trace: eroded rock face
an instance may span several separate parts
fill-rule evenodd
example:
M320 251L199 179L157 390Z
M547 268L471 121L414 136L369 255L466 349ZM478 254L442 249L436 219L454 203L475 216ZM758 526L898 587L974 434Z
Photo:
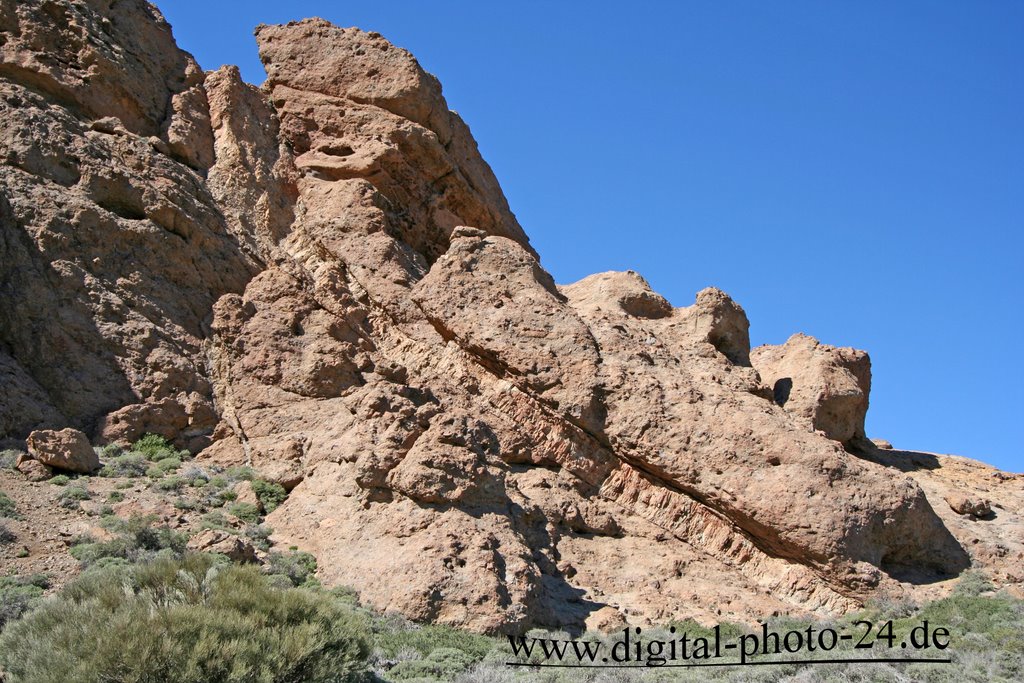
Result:
M864 425L871 383L870 360L865 352L847 347L839 348L822 344L812 337L796 333L782 346L763 345L755 349L751 355L752 362L764 381L771 387L775 403L831 439L846 444L866 440Z
M243 83L233 66L204 74L173 43L165 23L145 3L0 3L0 109L0 181L0 373L14 388L0 395L0 424L8 438L24 438L33 428L75 425L99 442L132 440L149 431L172 437L209 465L248 464L291 494L268 518L278 542L315 553L324 583L352 585L376 608L488 632L551 626L758 618L773 612L843 613L875 593L913 590L900 571L913 566L918 581L953 576L972 561L948 528L969 534L892 461L849 453L838 443L862 436L868 389L858 356L801 340L751 354L747 315L727 294L709 287L689 307L675 308L635 273L602 273L561 288L546 274L464 123L447 107L439 84L407 53L378 36L316 20L256 28L258 46L269 77L261 90ZM81 85L93 63L109 107ZM54 5L72 19L67 29L39 18ZM64 35L82 35L72 61L44 57L65 55ZM787 401L774 401L772 389L784 376L794 380ZM981 565L1013 563L992 552L972 556ZM827 399L850 394L855 405L839 411Z

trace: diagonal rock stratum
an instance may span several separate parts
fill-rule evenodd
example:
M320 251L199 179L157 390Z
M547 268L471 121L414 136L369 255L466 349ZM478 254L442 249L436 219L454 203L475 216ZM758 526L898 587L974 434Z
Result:
M866 355L794 337L785 347L750 349L746 313L723 292L706 288L691 307L674 308L635 273L602 273L560 288L544 270L464 122L448 108L437 80L383 37L313 19L255 29L268 80L260 89L242 82L234 66L206 73L177 46L157 9L143 2L0 2L0 221L0 429L8 439L24 439L32 429L78 427L101 443L163 433L213 464L247 463L292 492L270 519L277 540L316 553L325 583L353 585L375 607L487 632L531 627L663 622L678 617L749 619L780 612L842 613L875 594L919 591L975 563L1008 585L1021 583L1021 479L973 465L956 466L957 487L976 486L1005 507L984 534L947 509L941 470L867 442L863 428L870 378Z

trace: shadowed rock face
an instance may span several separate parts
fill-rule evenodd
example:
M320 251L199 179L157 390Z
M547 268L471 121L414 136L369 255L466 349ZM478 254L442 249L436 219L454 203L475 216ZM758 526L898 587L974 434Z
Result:
M917 583L955 575L971 561L910 475L877 457L855 457L838 442L862 436L869 378L865 355L858 407L828 423L821 397L844 392L817 351L750 352L747 316L725 293L707 288L690 307L676 309L635 273L602 273L560 288L543 269L466 126L446 105L439 84L410 55L382 38L315 19L255 30L268 81L261 90L243 83L233 66L205 74L174 43L158 12L144 3L1 2L0 171L0 375L11 387L0 394L0 425L8 438L24 438L33 428L77 426L99 441L130 440L145 432L165 433L213 464L248 463L292 492L269 520L279 542L316 553L325 583L352 585L375 607L487 632L604 623L616 612L638 625L682 617L748 619L778 611L842 613L876 592L913 589L889 575L913 567ZM759 371L794 382L785 402ZM74 59L62 58L70 36L79 36ZM58 7L66 21L45 20ZM975 561L1004 562L993 552Z

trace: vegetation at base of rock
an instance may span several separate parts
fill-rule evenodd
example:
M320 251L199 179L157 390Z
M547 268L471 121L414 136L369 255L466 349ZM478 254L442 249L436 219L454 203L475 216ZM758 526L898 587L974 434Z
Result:
M100 476L109 477L139 477L144 476L149 465L145 458L142 454L129 452L112 457L103 460L104 465L100 471Z
M184 461L190 460L192 456L188 450L176 448L162 436L148 434L137 440L127 451L116 445L107 445L97 450L103 462L103 467L100 471L100 476L109 477L140 477L147 476L153 479L159 479L181 467Z
M0 517L4 517L13 519L17 519L18 515L15 503L5 492L0 491Z
M153 434L146 434L133 444L131 450L142 455L147 459L151 461L160 461L167 458L176 457L181 460L188 459L191 457L188 451L184 449L176 449L166 438Z
M70 548L69 553L85 567L107 560L141 561L160 556L180 557L183 553L188 539L185 535L165 527L155 527L153 518L148 516L137 516L124 521L115 517L105 518L100 524L107 530L119 534L116 538L106 541L95 541L91 539L82 539Z
M473 634L443 625L417 624L396 615L380 615L361 605L352 589L321 589L314 577L317 562L311 554L294 550L268 553L262 567L233 565L223 556L183 553L183 537L173 541L173 531L152 527L152 519L106 517L102 528L120 535L116 541L79 543L72 548L75 556L86 555L87 569L52 601L40 602L47 577L0 577L0 665L8 667L10 683L26 680L138 680L154 674L158 662L163 680L244 681L340 680L394 682L516 683L538 680L536 670L507 668L505 662L517 660L506 639ZM994 590L981 572L967 572L950 596L921 606L899 601L874 603L865 610L815 627L849 628L856 620L892 621L894 637L899 641L924 620L950 628L952 665L910 663L834 664L758 667L759 680L828 682L910 680L932 683L1015 682L1024 670L1024 601ZM583 668L543 670L543 680L549 683L672 682L750 680L750 670L733 667L694 670L639 666L622 669ZM881 649L853 652L848 643L833 651L782 655L773 659L826 659L847 656L886 658L893 652ZM711 636L712 629L689 620L644 630L645 638L671 639L670 625L693 636ZM804 630L810 622L777 617L768 621L773 631ZM622 637L619 631L604 635L590 632L576 638L602 641L608 648ZM735 638L751 629L728 623L721 625L722 638ZM568 640L568 633L533 630L527 637ZM59 641L70 656L43 657ZM111 643L123 638L132 645L118 650ZM340 663L340 668L318 668L318 662ZM227 643L242 638L229 657ZM115 634L116 638L100 638L98 631ZM243 668L227 669L229 658ZM81 626L72 630L68 624L77 619ZM318 671L337 675L318 678ZM278 634L272 644L267 632Z
M0 450L0 469L16 469L16 464L18 459L22 454L22 452L14 449L6 449L4 450Z
M12 681L41 682L158 680L172 682L267 681L356 681L369 654L362 615L341 604L304 590L275 588L254 568L219 564L210 556L192 555L179 559L161 559L132 567L115 566L87 572L61 591L60 595L11 625L0 636L0 662Z
M228 513L247 523L253 523L257 522L260 516L259 510L254 504L245 502L233 502L227 509Z
M276 552L270 553L264 567L264 571L270 575L286 577L291 585L298 586L320 585L314 576L317 565L315 557L309 553L298 551L291 551L286 553Z
M63 474L62 474L51 477L48 482L56 486L63 486L67 485L70 481L70 477Z
M276 509L287 497L287 493L283 486L277 483L269 482L259 479L253 479L252 486L266 513L269 513Z

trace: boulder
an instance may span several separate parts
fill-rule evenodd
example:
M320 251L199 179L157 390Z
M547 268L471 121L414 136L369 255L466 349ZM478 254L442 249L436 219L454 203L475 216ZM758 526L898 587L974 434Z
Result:
M944 497L951 509L958 514L968 516L974 518L984 518L990 516L992 512L991 502L989 500L960 493L953 492Z
M252 505L262 512L263 508L262 504L257 495L251 482L249 481L240 481L232 488L236 495L235 502L247 503Z
M226 556L234 562L247 563L257 562L257 550L251 543L239 537L220 530L205 529L191 538L187 544L188 549L194 552L219 553Z
M53 469L38 461L28 457L19 458L15 468L23 474L28 480L33 482L49 480L53 475Z
M66 428L61 430L38 430L31 433L26 441L29 453L36 460L52 468L78 473L89 474L100 468L99 458L85 434L75 429Z
M852 445L855 439L865 439L864 421L868 407L871 379L870 360L866 352L847 347L840 348L822 344L812 337L796 333L780 346L763 345L753 350L750 357L754 367L772 390L774 401L813 429L823 432L827 437L844 444Z

